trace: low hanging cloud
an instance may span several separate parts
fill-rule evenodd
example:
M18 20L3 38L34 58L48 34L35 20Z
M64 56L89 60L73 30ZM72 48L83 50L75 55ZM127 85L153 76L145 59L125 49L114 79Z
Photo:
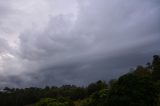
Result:
M159 0L117 0L100 0L102 1L94 0L51 0L36 0L32 1L24 0L6 0L4 1L0 1L0 75L0 87L8 86L13 87L43 86L48 85L57 85L68 84L85 85L93 81L99 80L99 79L107 81L129 71L130 68L134 68L136 65L143 64L151 60L152 55L160 53L159 40L160 42L160 13L159 15L160 8L160 4Z

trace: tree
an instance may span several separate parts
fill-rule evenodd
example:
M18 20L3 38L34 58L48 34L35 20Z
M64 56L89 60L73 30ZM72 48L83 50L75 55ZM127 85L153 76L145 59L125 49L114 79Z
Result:
M88 94L90 95L94 93L103 89L109 88L108 87L108 85L103 81L100 80L95 83L91 83L87 88Z
M156 55L153 56L152 67L152 71L153 69L152 75L154 80L160 80L160 56Z
M151 79L150 77L143 77L133 74L135 73L130 73L123 76L118 79L117 83L114 84L111 88L109 92L108 101L108 105L111 106L156 106L156 104L157 98L159 93L155 84Z
M74 106L72 102L70 100L62 98L56 99L48 98L44 98L46 99L42 99L35 105L38 106Z
M134 72L132 73L140 77L150 77L151 75L151 71L147 68L142 66L138 66Z

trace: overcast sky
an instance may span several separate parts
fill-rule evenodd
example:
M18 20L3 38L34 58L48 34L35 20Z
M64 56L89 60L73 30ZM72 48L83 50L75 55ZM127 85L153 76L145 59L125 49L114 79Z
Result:
M104 80L108 81L121 75L128 72L132 68L141 64L143 65L152 59L152 55L160 53L160 0L0 0L0 87L8 86L11 87L20 87L37 86L39 87L47 85L56 85L69 84L84 85L97 80Z

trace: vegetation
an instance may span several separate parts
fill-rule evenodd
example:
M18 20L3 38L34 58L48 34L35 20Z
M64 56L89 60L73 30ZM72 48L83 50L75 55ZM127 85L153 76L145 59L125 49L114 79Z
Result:
M44 98L46 99L42 99L34 106L74 106L73 102L71 100L64 98L55 99L49 98Z
M134 70L124 75L119 77L118 79L112 80L107 84L106 82L102 81L98 81L94 83L89 84L87 87L79 87L72 85L64 85L60 87L54 87L56 86L42 88L38 88L34 87L21 89L15 88L7 88L9 87L4 88L4 90L0 92L0 106L160 106L160 56L156 55L154 56L153 57L153 61L145 66L139 66ZM28 105L31 104L33 105Z

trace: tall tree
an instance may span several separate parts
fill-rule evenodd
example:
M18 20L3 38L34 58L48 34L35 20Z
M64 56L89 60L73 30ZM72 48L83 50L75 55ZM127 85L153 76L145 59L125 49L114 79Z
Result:
M153 58L152 64L152 68L153 72L152 73L153 79L158 80L160 80L160 56L156 55L154 55Z

